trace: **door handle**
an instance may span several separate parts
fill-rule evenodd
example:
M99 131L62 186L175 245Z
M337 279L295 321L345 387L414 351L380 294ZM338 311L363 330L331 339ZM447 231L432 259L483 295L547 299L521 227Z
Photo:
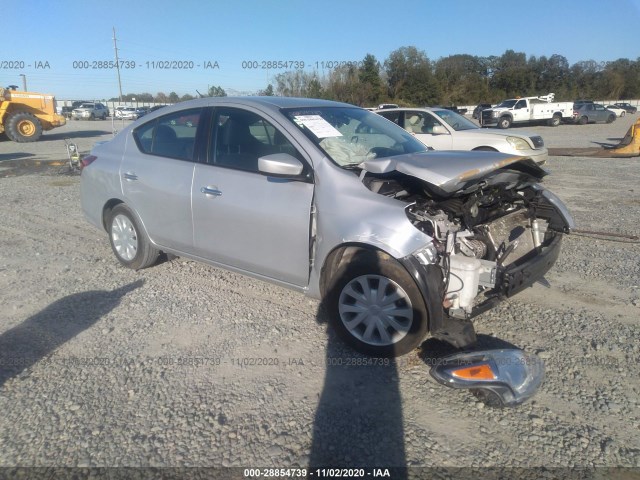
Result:
M134 181L138 179L137 175L135 173L131 172L127 172L123 174L123 177L128 181Z
M209 186L205 187L200 188L201 193L202 193L208 196L214 196L219 197L217 196L222 196L222 192L215 187Z

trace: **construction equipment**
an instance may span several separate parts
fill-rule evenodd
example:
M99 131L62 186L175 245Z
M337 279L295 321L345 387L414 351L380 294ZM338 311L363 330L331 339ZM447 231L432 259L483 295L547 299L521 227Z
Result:
M631 156L640 156L640 117L630 128L619 144L613 148L613 152L616 156L620 155Z
M550 156L574 156L589 157L612 158L627 158L640 156L640 117L630 128L618 145L609 145L600 147L582 148L549 148L548 152Z
M42 132L65 125L66 121L63 116L56 114L56 102L53 95L21 91L10 89L0 88L0 133L5 132L10 139L20 143L37 141L41 137Z

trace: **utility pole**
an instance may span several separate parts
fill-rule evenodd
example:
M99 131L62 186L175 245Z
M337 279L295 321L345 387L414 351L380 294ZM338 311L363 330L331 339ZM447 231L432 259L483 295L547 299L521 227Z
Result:
M115 55L115 60L118 79L119 89L119 101L122 102L122 89L120 73L119 64L118 52L116 36L115 29L115 27L113 27L113 36Z

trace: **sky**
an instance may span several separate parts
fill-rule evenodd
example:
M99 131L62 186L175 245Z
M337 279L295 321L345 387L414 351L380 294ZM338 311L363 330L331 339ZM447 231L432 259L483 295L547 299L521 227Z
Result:
M509 49L531 56L564 55L571 64L584 60L611 61L620 58L640 58L640 0L405 0L401 1L301 0L124 0L80 1L23 0L12 6L5 4L0 40L4 50L0 57L0 85L21 85L25 77L30 91L54 94L59 100L82 99L108 99L119 94L117 72L107 63L115 60L113 27L116 34L123 94L148 92L154 95L158 92L196 95L214 85L223 87L228 93L254 93L272 83L274 76L287 70L278 66L279 62L325 73L333 62L361 61L368 52L382 62L394 50L404 46L416 46L432 60L456 54L483 56L500 55Z

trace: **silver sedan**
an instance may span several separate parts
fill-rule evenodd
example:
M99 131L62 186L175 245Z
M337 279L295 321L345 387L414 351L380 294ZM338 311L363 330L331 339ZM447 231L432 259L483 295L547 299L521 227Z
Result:
M428 333L461 348L476 341L471 318L540 279L558 258L562 234L572 229L572 218L560 200L538 183L545 173L531 158L491 152L433 152L400 127L374 113L346 104L319 100L271 97L205 98L163 108L132 123L110 141L96 146L83 161L81 184L82 209L90 222L107 232L116 258L124 265L137 270L153 265L161 251L183 256L263 279L324 300L333 324L342 338L356 349L375 356L397 356L416 348Z

